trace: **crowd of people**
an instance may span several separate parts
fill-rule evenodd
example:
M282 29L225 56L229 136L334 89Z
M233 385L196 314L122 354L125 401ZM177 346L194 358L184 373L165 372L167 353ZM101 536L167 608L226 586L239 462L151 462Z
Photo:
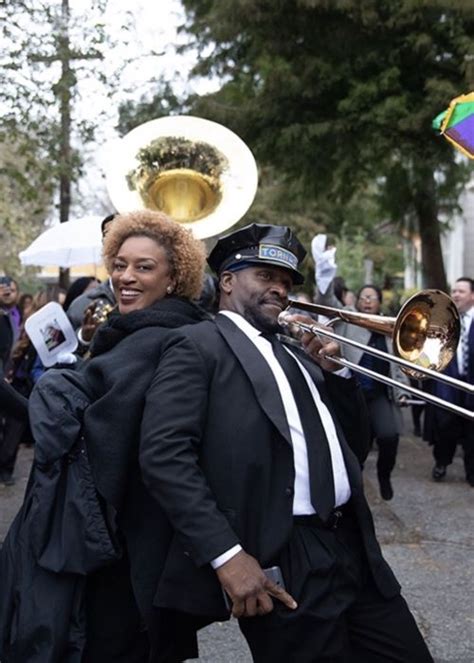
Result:
M34 294L26 293L20 294L18 283L12 278L3 276L4 282L0 284L0 378L12 386L19 395L28 398L34 386L45 370L44 366L25 328L25 322L29 317L51 301L61 301L57 292L50 292L43 287ZM1 408L0 413L0 485L11 486L15 484L14 467L20 442L32 443L26 420L21 420L11 416L9 408ZM64 293L63 306L66 312L72 298L94 286L99 282L92 276L78 278L71 286L68 292Z
M391 480L391 473L395 466L399 439L402 429L401 409L410 399L410 394L404 390L403 385L410 385L434 394L448 403L470 410L474 410L474 398L471 394L434 380L423 382L406 374L397 366L357 348L348 346L345 350L345 356L354 363L374 371L380 375L390 376L399 385L393 388L363 374L358 377L369 411L372 439L378 448L377 471L381 497L385 500L392 499L394 492ZM473 488L474 452L472 442L474 435L472 422L445 409L431 404L421 405L419 400L415 399L415 404L411 406L414 435L424 438L433 449L434 466L432 472L432 479L439 482L446 476L447 468L452 462L457 448L463 449L466 482ZM336 276L335 247L327 249L321 243L320 236L315 236L312 245L313 258L316 264L316 293L313 301L324 306L374 315L382 315L383 291L376 284L365 284L355 293L349 290L341 277ZM471 323L474 315L474 280L463 276L456 280L451 290L451 295L461 320L459 343L455 355L443 371L446 375L474 385L474 327ZM365 346L393 354L392 340L382 333L340 321L335 328L340 334ZM396 309L389 312L397 313Z
M0 442L0 482L7 487L14 481L13 468L20 440L35 444L35 455L24 501L0 552L0 659L4 663L175 662L198 656L196 630L213 621L237 617L255 662L426 662L433 660L376 538L361 476L372 442L377 445L377 473L382 499L393 499L392 477L401 429L400 408L408 378L384 360L305 331L297 344L285 336L278 318L304 278L300 268L307 252L289 227L254 223L220 238L206 260L213 275L205 275L205 248L186 230L159 212L143 211L107 216L102 225L104 258L110 277L104 284L87 278L72 284L63 305L79 338L77 363L45 370L24 329L24 320L47 302L44 292L19 298L17 282L6 277L0 285L0 328L2 431ZM467 483L474 486L473 422L430 405L425 411L424 431L434 449L433 480L443 480L458 444L463 447ZM335 254L317 241L311 246L316 263L316 303L380 315L382 292L375 284L366 284L355 294L336 276ZM446 372L462 380L474 383L474 283L464 276L455 283L451 294L462 319L460 345ZM354 363L386 375L396 372L399 390L341 367L335 359L342 353ZM343 324L339 333L390 353L390 341L382 334ZM442 391L442 397L473 409L472 396ZM295 314L295 320L314 321L309 315Z

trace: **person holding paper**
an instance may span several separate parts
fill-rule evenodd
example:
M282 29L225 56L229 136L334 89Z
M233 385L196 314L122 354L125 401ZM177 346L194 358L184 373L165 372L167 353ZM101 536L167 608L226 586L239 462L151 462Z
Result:
M391 474L395 466L400 434L402 430L402 419L397 402L409 395L400 388L393 389L376 380L357 373L357 378L362 388L369 411L372 433L378 447L377 474L381 497L385 500L392 500L394 493L391 478ZM315 274L317 290L314 303L337 308L343 308L343 304L334 294L333 285L337 270L335 259L336 247L326 248L326 236L321 234L314 237L312 241L312 252L315 263ZM343 354L348 360L384 375L389 375L403 384L408 384L408 378L393 364L363 352L363 350L344 345ZM335 324L335 331L340 334L367 346L371 346L386 352L392 353L392 344L390 339L379 333L371 331L362 327L341 322ZM371 284L362 286L356 295L355 309L351 307L346 308L374 315L381 314L382 294L380 288Z

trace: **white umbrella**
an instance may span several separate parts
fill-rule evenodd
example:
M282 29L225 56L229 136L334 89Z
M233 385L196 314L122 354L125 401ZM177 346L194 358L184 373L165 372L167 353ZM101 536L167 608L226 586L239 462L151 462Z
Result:
M102 248L101 223L103 216L87 216L81 218L58 224L48 229L35 239L28 248L18 254L22 265L46 266L51 265L67 268L72 266L92 263L99 265L102 261Z

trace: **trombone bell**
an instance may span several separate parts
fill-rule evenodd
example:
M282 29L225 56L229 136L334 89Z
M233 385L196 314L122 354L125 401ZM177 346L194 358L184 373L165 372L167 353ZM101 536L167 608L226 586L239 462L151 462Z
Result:
M397 317L387 317L321 305L289 300L290 307L324 315L330 318L329 325L341 320L354 325L392 337L394 361L398 358L411 365L402 365L403 372L417 379L427 378L425 371L443 371L455 354L460 335L460 317L453 300L444 292L437 290L423 290L411 297L402 307ZM372 349L362 344L354 344L340 335L340 342L358 346L366 352L371 353ZM284 315L282 319L284 325Z
M425 290L412 296L403 306L396 318L392 337L394 354L414 364L414 370L403 368L404 372L418 379L424 379L423 369L430 369L438 372L444 370L455 354L460 335L460 319L456 306L450 297L441 291L435 290ZM421 372L415 368L420 367Z
M280 313L277 321L291 333L307 332L329 338L398 365L406 373L420 379L431 378L474 395L474 385L438 372L443 370L455 355L460 335L460 317L454 302L447 294L437 290L424 290L410 298L404 305L396 318L389 318L321 305L289 300L289 307ZM339 320L388 335L392 335L394 355L365 345L319 325L294 320L294 314L290 309L299 309L330 317L328 326ZM412 386L403 384L389 377L378 373L344 358L330 356L332 361L373 378L391 386L398 386L421 399L474 421L474 412Z

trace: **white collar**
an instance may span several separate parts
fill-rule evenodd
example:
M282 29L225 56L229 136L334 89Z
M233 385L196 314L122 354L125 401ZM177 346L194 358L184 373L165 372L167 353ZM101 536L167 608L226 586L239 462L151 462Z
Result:
M219 313L231 319L239 328L243 332L251 339L257 338L262 333L252 325L240 314L233 311L227 310L220 310Z

